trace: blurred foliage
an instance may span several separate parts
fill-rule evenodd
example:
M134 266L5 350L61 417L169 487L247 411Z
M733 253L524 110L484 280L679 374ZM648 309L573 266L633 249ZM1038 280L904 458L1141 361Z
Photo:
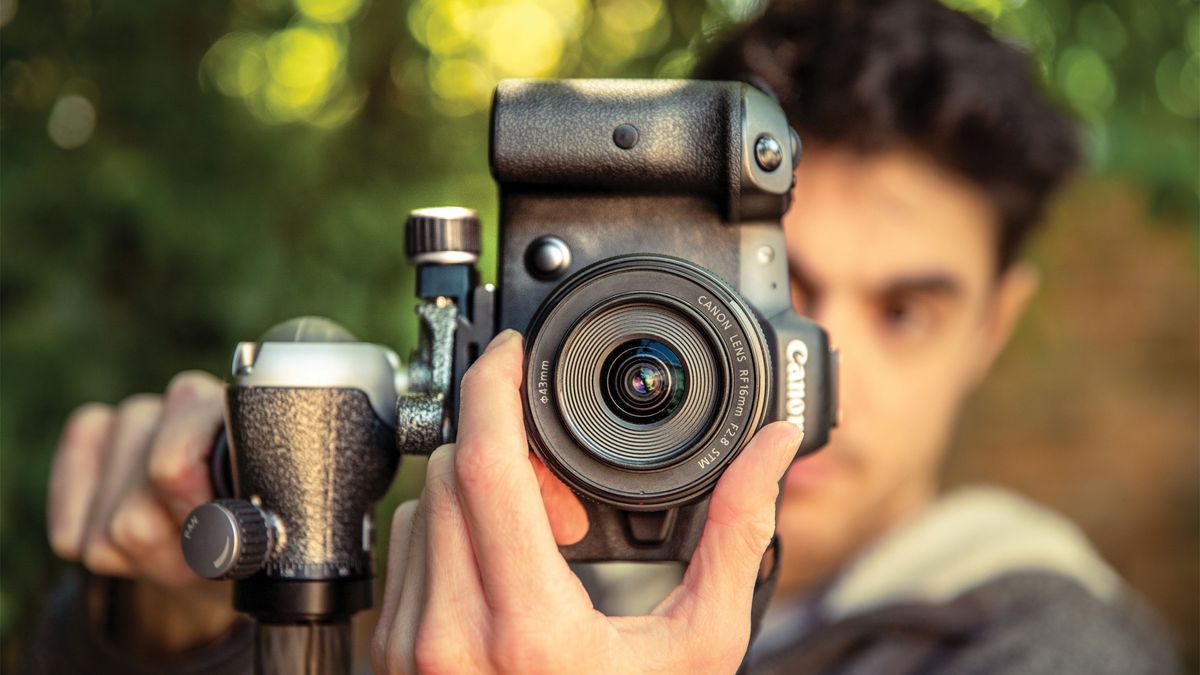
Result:
M494 238L494 192L486 166L487 111L492 86L502 77L681 77L722 29L757 12L758 0L418 0L402 3L355 0L242 0L220 3L0 0L0 218L3 228L3 265L0 269L0 529L2 667L17 663L34 614L63 568L48 551L43 527L46 478L58 430L70 409L87 400L115 401L136 391L161 391L173 372L192 366L223 374L232 345L291 315L320 314L336 317L363 339L412 347L412 273L403 263L401 227L408 209L451 202L479 209ZM1154 208L1194 219L1197 211L1197 120L1200 116L1200 11L1191 1L955 0L949 3L993 24L997 32L1033 50L1050 90L1076 111L1086 126L1096 168L1146 189ZM493 278L491 251L483 257L484 277Z
M945 0L946 5L963 10L992 26L994 31L1032 52L1050 89L1074 111L1083 123L1093 166L1103 172L1136 178L1151 191L1151 206L1156 213L1183 213L1194 221L1198 213L1197 161L1200 145L1200 6L1191 0L1147 1L1143 0Z

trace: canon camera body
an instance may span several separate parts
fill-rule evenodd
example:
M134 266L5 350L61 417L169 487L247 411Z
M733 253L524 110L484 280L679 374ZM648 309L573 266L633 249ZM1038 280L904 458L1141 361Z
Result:
M584 499L591 523L584 540L563 550L571 560L688 560L697 540L714 483L759 427L774 420L790 420L805 430L798 456L823 446L836 419L835 358L823 329L792 312L781 219L788 206L800 142L775 101L744 83L689 81L510 81L501 84L494 98L490 161L500 189L500 259L497 327L518 329L526 335L525 399L526 425L531 446L549 468Z

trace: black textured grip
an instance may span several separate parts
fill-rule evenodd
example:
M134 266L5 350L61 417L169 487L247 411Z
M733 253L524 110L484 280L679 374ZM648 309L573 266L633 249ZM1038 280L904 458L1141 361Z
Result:
M480 224L477 215L467 209L455 208L432 208L416 210L410 213L406 225L406 253L410 258L432 253L448 251L459 251L474 254L480 253Z
M491 164L495 179L502 184L551 186L555 189L610 190L704 194L727 198L740 180L741 143L740 128L741 83L668 80L505 80L498 85L493 106ZM637 142L624 149L614 139L614 131L623 124L637 129Z
M786 420L800 427L804 434L797 457L817 451L828 442L831 429L837 426L838 409L837 384L837 353L830 350L828 334L812 321L789 310L767 320L773 335L777 385L774 389L769 421Z
M356 389L329 388L233 387L228 388L231 440L241 495L260 497L263 507L277 516L286 529L286 540L266 567L266 576L293 580L369 577L371 556L364 546L364 516L392 482L398 462L392 429L378 419L365 393Z

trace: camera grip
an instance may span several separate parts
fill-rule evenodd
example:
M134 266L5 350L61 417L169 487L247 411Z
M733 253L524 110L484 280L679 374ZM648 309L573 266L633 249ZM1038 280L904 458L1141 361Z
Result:
M589 527L582 540L559 548L568 562L640 561L644 562L667 561L688 562L698 543L707 514L709 497L696 502L661 511L633 511L625 510L581 496L581 501L587 514Z

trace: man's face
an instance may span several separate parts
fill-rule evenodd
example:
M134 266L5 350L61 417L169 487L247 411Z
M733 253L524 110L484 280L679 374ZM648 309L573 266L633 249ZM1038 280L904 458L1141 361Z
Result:
M1030 285L995 275L995 231L993 211L981 191L915 153L897 151L866 157L820 147L807 150L798 170L793 205L784 218L794 308L824 326L840 354L840 423L826 448L794 464L788 474L778 528L786 546L781 587L795 591L825 576L874 536L919 508L933 493L940 461L960 404L1005 340Z

